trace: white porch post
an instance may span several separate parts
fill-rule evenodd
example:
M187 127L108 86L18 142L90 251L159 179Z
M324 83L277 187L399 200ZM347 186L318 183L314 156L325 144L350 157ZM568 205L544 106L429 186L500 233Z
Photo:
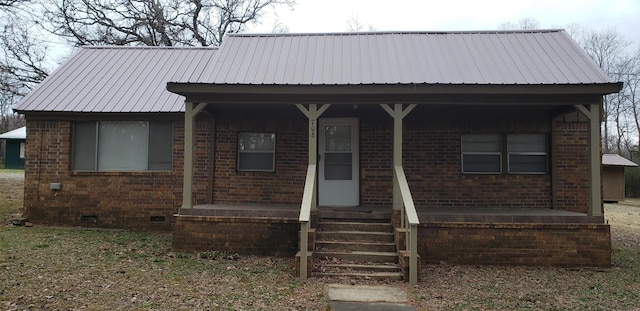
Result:
M192 193L193 171L193 164L194 160L193 151L195 116L207 105L204 103L199 103L194 108L194 103L185 101L184 141L184 145L183 184L183 201L182 208L192 208Z
M403 142L403 118L411 112L415 108L416 104L411 104L404 110L402 104L394 104L393 110L388 104L381 104L381 106L394 120L393 158L393 167L402 166L403 156L402 150ZM396 177L394 175L393 188L393 209L397 210L402 209L402 199Z
M601 135L600 130L600 104L590 104L588 109L581 105L573 106L589 119L588 132L588 160L589 166L588 170L589 174L589 201L588 214L591 216L602 216L601 178L601 164L600 139Z

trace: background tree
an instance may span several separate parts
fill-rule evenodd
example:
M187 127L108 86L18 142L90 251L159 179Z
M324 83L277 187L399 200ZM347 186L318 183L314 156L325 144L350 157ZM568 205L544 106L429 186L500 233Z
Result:
M33 20L33 16L29 0L0 0L0 133L19 127L24 125L24 119L12 111L13 104L47 76L48 71L45 67L44 62L47 50L46 43L42 38L38 23Z
M51 2L47 7L45 15L52 24L52 32L66 39L75 46L86 45L135 45L158 46L202 46L219 45L227 33L243 32L248 24L256 22L265 9L280 5L292 6L295 0L64 0L60 1L50 0Z

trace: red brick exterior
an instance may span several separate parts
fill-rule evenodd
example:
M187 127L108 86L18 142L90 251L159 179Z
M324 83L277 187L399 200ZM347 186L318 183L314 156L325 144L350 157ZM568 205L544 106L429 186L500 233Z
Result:
M424 263L435 263L446 262L456 264L489 265L536 265L559 266L590 266L611 267L611 249L610 226L605 224L552 224L528 223L509 224L497 223L493 224L469 223L428 223L420 226L418 232L418 251Z
M588 212L589 187L588 182L588 148L587 123L569 122L556 121L553 136L554 145L553 149L555 170L556 196L556 204L555 208L565 210L584 213Z

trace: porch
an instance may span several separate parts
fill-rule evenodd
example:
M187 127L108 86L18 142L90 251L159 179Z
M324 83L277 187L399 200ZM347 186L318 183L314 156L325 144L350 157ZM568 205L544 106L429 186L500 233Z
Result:
M592 216L582 213L550 209L528 208L477 208L465 207L443 208L418 208L417 249L419 264L435 264L443 262L455 264L542 265L567 266L610 266L610 231L602 216ZM214 250L266 256L293 257L300 249L300 206L293 204L204 204L180 210L176 217L173 246L176 251ZM318 253L318 221L334 221L392 223L395 218L391 206L330 207L320 205L311 215L311 223L308 235L308 276L321 275L313 270L317 268L319 259L313 252ZM398 224L393 223L393 238L399 254L398 264L402 266L407 280L408 254L402 254L407 237Z

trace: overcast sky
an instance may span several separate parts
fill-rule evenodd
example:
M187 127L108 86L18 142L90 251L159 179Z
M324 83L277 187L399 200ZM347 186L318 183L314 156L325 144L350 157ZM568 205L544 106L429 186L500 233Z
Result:
M348 21L353 15L366 29L370 26L379 31L402 30L423 30L427 31L452 30L493 30L505 22L516 22L524 18L533 18L539 21L542 28L556 28L575 23L596 29L615 27L623 34L628 41L640 42L640 0L394 0L390 1L374 0L298 0L292 11L285 7L279 7L277 11L280 23L288 27L289 32L343 32L348 30ZM263 17L262 24L252 27L251 32L271 32L274 23L273 14Z

